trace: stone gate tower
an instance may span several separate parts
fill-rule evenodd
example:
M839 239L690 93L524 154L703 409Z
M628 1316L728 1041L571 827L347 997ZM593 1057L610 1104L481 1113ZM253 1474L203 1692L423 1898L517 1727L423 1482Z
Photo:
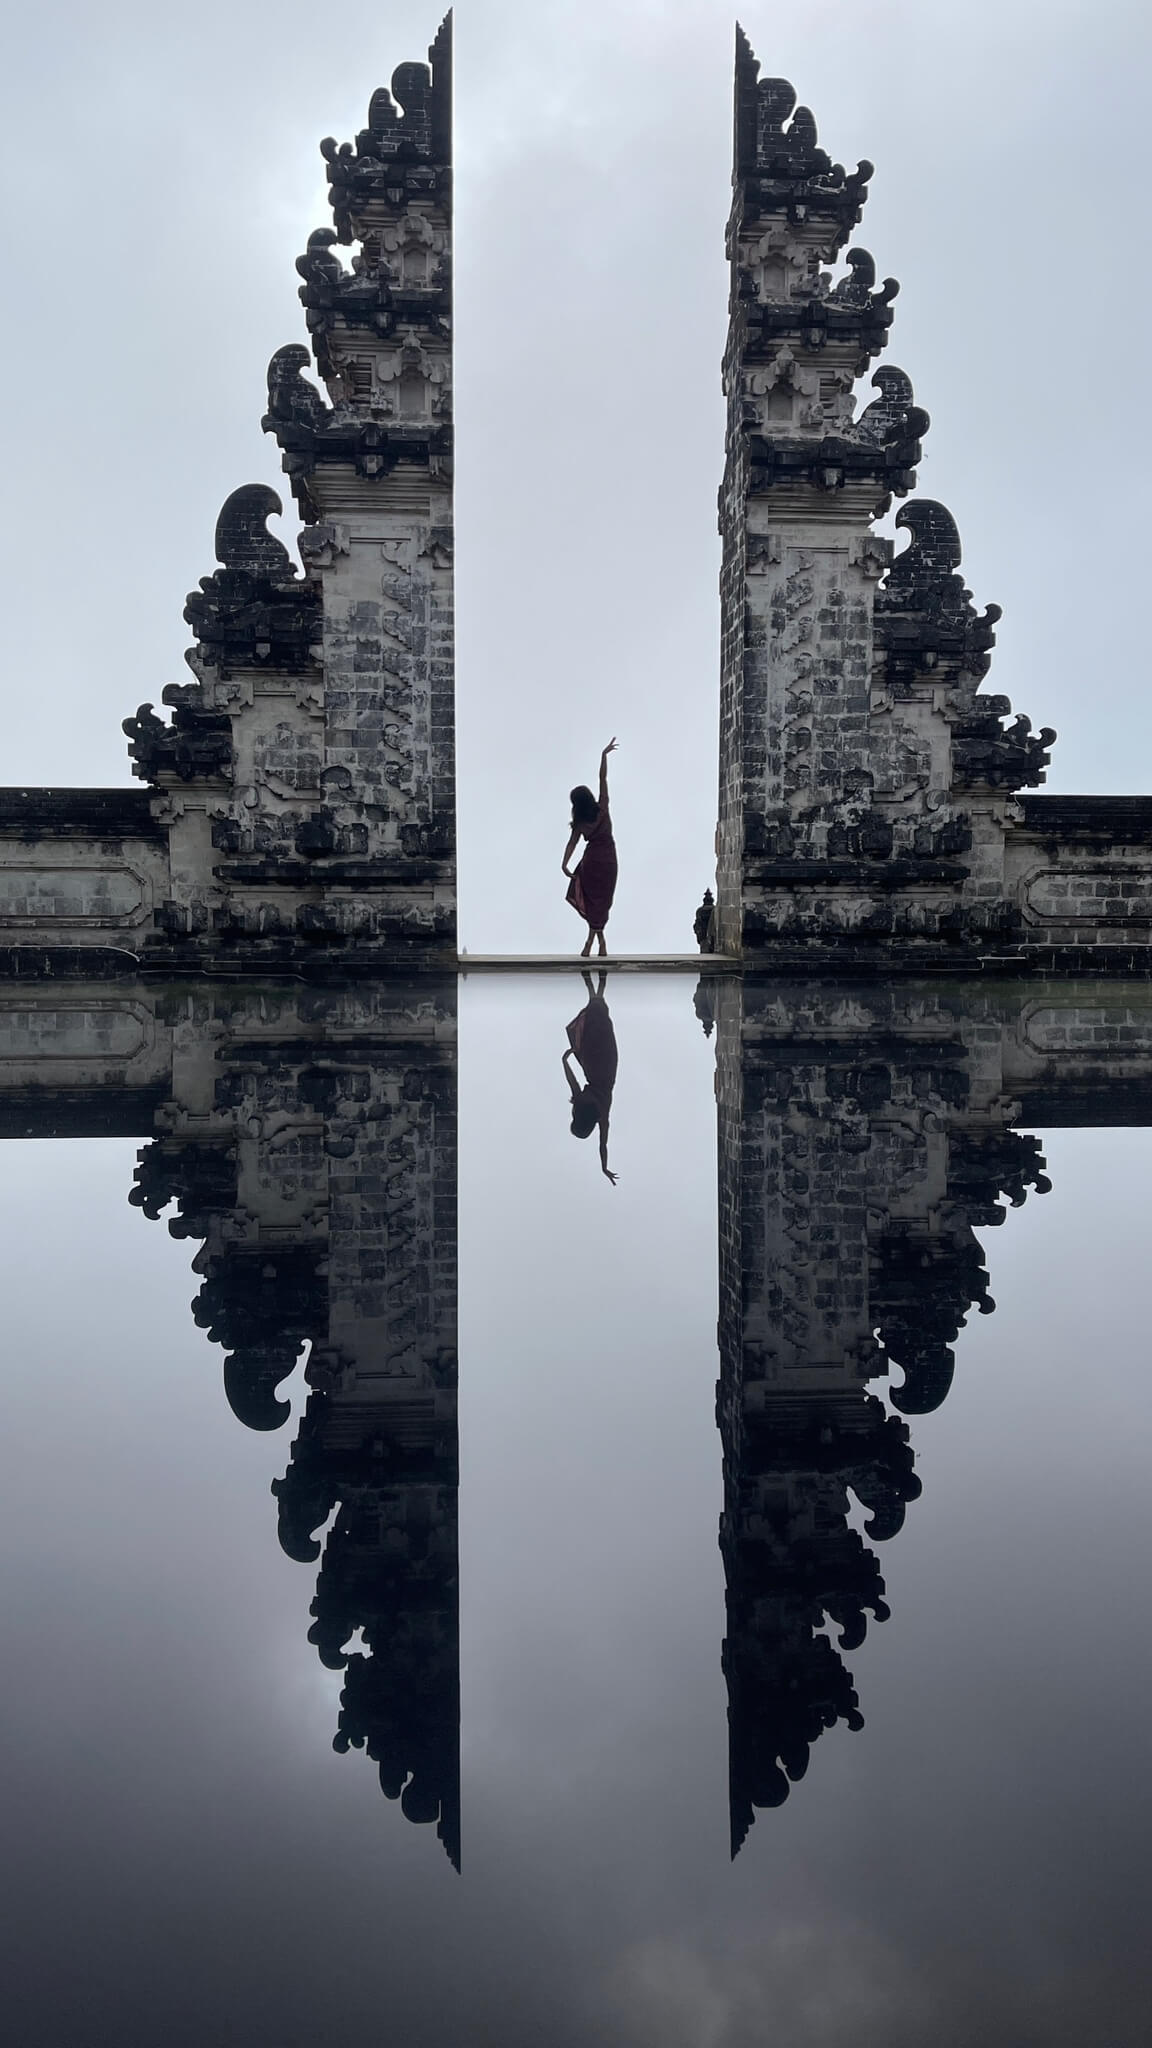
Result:
M898 285L877 279L868 251L846 245L861 215L872 165L848 173L819 146L814 119L785 80L765 79L741 30L736 51L730 319L723 375L728 409L724 479L720 496L722 625L717 903L697 921L703 943L753 964L891 968L1010 962L1033 969L1147 970L1152 940L1152 801L1145 798L1057 798L1020 795L1043 780L1054 732L1009 716L1007 698L982 692L1000 607L977 612L960 574L960 536L946 507L928 499L900 502L895 522L910 538L898 553L876 523L914 488L928 421L903 370L883 362ZM859 410L859 381L870 375L873 397Z
M305 374L311 354L298 342L278 350L269 367L266 430L276 439L303 524L299 570L266 525L282 501L266 484L246 485L227 498L216 527L217 568L187 600L194 682L164 688L167 720L146 703L124 724L141 790L0 790L0 973L81 975L224 968L363 971L456 964L453 577L451 18L447 18L423 63L403 63L370 101L367 125L351 143L323 142L335 226L314 232L297 266L314 364L328 396Z

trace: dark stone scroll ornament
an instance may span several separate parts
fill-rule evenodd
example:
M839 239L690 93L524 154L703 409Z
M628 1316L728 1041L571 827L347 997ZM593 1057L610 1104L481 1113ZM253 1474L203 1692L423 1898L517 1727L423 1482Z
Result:
M736 25L735 166L737 175L757 182L763 212L780 202L793 220L810 217L813 211L834 230L829 253L842 246L860 219L873 166L864 159L850 175L819 146L816 123L810 110L796 104L796 91L786 79L759 77L759 63L742 29Z
M920 1489L907 1418L939 1408L953 1383L955 1340L971 1312L994 1312L985 1254L977 1234L1050 1186L1038 1138L1009 1128L1012 1106L1000 1097L993 1118L972 1105L972 1081L962 1044L941 1038L892 1040L880 1059L876 1037L802 1037L803 1059L746 1034L764 1004L786 1006L787 997L745 982L738 1011L720 1006L718 1056L721 1309L717 1415L725 1468L720 1547L725 1566L727 1627L722 1660L728 1689L732 1852L737 1853L759 1808L779 1806L806 1771L813 1742L837 1721L862 1728L861 1702L844 1659L888 1613L879 1560L870 1546L897 1536ZM826 1259L852 1212L861 1218L863 1268ZM866 1511L863 1534L850 1523L851 1495ZM898 1213L887 1208L894 1168L902 1189ZM895 1375L885 1403L867 1384ZM875 1025L887 1015L882 997L875 1004Z
M344 403L334 408L327 405L314 385L301 374L310 362L309 351L299 344L290 344L275 352L268 367L268 409L262 421L263 431L274 436L280 448L283 467L303 518L312 523L319 520L322 512L309 483L318 463L350 463L360 477L380 477L402 462L412 463L448 476L452 460L452 426L433 419L415 423L399 438L390 431L387 419L375 417L368 407Z
M332 229L319 229L310 236L306 253L297 260L296 268L303 280L299 293L320 374L327 379L337 377L340 367L332 352L330 336L340 322L347 328L368 330L375 337L388 337L396 326L396 305L389 273L381 255L379 236L366 236L361 252L353 257L351 270L345 270L334 249L337 238Z
M918 498L900 507L894 524L910 534L910 545L894 557L889 573L875 594L874 631L877 649L884 657L886 680L897 690L926 670L943 669L950 681L964 674L978 679L988 672L1000 607L990 604L979 617L959 570L962 549L955 522L943 504Z
M890 1617L879 1560L846 1520L849 1486L872 1512L865 1532L875 1541L894 1535L902 1525L905 1505L920 1495L905 1423L887 1415L876 1397L863 1395L850 1416L834 1401L814 1403L810 1414L747 1433L735 1475L726 1469L726 1508L719 1539L726 1573L726 1633L722 1661L729 1701L731 1854L737 1855L755 1818L755 1808L778 1808L807 1771L812 1745L840 1720L854 1731L865 1725L857 1690L840 1653L856 1650L865 1640L869 1619L878 1624ZM838 1629L835 1643L823 1630L827 1619ZM769 1506L766 1514L752 1503L763 1493Z
M434 1822L453 1867L460 1869L460 1839L457 1514L458 1464L454 1423L427 1422L416 1437L393 1432L385 1408L336 1406L322 1387L310 1393L286 1473L271 1487L278 1504L280 1544L289 1557L311 1563L322 1555L316 1532L338 1510L325 1539L308 1637L326 1668L344 1673L335 1749L363 1748L377 1765L381 1788L413 1822ZM362 1648L349 1647L359 1630Z
M876 372L873 381L882 391L850 429L820 435L820 439L755 433L748 435L748 488L753 497L770 492L781 483L808 483L822 492L836 492L847 484L865 480L899 499L916 486L916 466L922 454L919 438L929 430L929 414L912 403L912 386L903 371L887 367ZM880 498L881 511L888 506L888 498Z
M750 474L748 487L753 494L764 493L783 483L805 482L822 491L835 491L856 480L873 482L884 491L901 497L916 486L916 466L922 457L922 439L930 424L927 412L915 404L911 382L904 372L892 366L882 366L871 379L880 394L853 425L838 432L828 432L817 439L752 433L749 437Z
M319 1254L296 1247L281 1251L262 1247L250 1250L225 1246L220 1251L200 1253L195 1267L206 1275L192 1306L193 1318L213 1342L227 1350L224 1374L226 1396L237 1418L256 1431L270 1431L283 1426L291 1406L277 1397L277 1388L292 1373L306 1344L322 1335L326 1322L327 1294Z
M973 713L957 721L953 730L954 787L958 789L989 788L1011 791L1043 784L1050 761L1050 748L1057 735L1055 729L1045 726L1034 736L1028 716L1018 713L1010 726L1002 723L1012 709L1008 697L995 694L985 700L977 699Z
M875 262L869 251L856 246L846 252L847 275L830 291L829 299L834 304L872 310L879 316L881 308L890 307L900 288L898 281L890 277L885 279L879 291L875 290L876 270Z
M168 1219L169 1234L177 1240L207 1237L213 1219L232 1212L237 1202L237 1168L235 1148L230 1142L212 1143L156 1138L139 1152L128 1201L152 1221L159 1220L168 1207L174 1204L176 1213Z
M323 517L311 484L317 464L348 463L365 479L388 476L398 464L417 465L442 481L450 477L452 457L449 387L442 378L450 332L451 290L450 250L440 245L429 270L410 274L396 240L409 232L435 239L427 219L430 208L442 226L451 216L451 19L447 15L430 49L428 65L406 63L371 98L367 125L351 143L322 142L335 228L314 231L296 267L317 369L330 388L331 407L303 373L310 365L309 351L296 344L278 350L270 362L264 431L275 435L299 510L309 523ZM428 414L399 421L376 381L372 359L381 341L391 341L400 355L400 377L423 371L422 336L436 346L439 382ZM337 253L336 243L360 243L347 269Z
M376 1764L381 1788L414 1823L433 1823L455 1869L460 1869L459 1708L458 1654L459 1602L454 1458L440 1473L422 1468L428 1461L389 1458L386 1443L370 1443L355 1453L301 1461L299 1444L285 1480L274 1487L281 1507L281 1541L300 1509L308 1521L327 1498L341 1506L325 1542L308 1636L326 1668L344 1673L334 1749L363 1748ZM315 1451L324 1422L318 1417L311 1438L301 1438ZM299 1524L284 1547L299 1555ZM348 1647L357 1630L364 1648ZM300 1491L301 1475L312 1464L310 1478Z
M135 715L121 722L128 741L133 774L151 784L170 777L183 782L210 780L231 782L233 761L232 724L227 714L203 709L200 692L196 686L167 685L162 700L174 709L175 715L170 723L159 718L150 702L139 706Z
M839 1718L856 1730L864 1723L852 1678L821 1629L826 1615L839 1624L838 1649L851 1652L863 1641L869 1611L876 1622L889 1618L878 1562L843 1519L849 1487L870 1512L864 1534L872 1541L890 1540L902 1528L906 1505L921 1495L907 1424L862 1393L850 1424L830 1400L798 1427L783 1420L765 1433L766 1451L750 1432L740 1460L741 1485L771 1473L788 1505L771 1537L736 1544L722 1523L721 1541L729 1583L729 1627L724 1659L730 1697L733 1855L739 1848L759 1806L778 1806L806 1769L811 1743ZM950 1387L955 1363L951 1346L973 1305L982 1315L993 1312L985 1260L973 1229L1003 1221L999 1192L1019 1207L1029 1190L1048 1191L1038 1139L1010 1131L957 1135L950 1162L951 1227L943 1233L889 1231L879 1246L871 1296L880 1346L877 1371L899 1364L906 1378L891 1400L902 1415L924 1414L941 1405Z
M320 596L293 567L286 547L266 530L268 519L284 510L278 494L269 487L253 483L233 492L222 508L216 524L215 549L220 567L188 596L184 616L197 638L185 658L202 678L229 679L238 668L300 673L316 664L320 655ZM161 700L173 713L170 723L160 719L149 702L123 723L135 775L148 782L217 780L229 784L233 777L234 746L231 716L205 702L203 680L190 685L166 684Z
M225 1350L224 1381L226 1396L238 1419L257 1431L275 1430L287 1419L291 1406L277 1397L276 1389L292 1372L306 1343L319 1335L325 1323L327 1294L318 1254L304 1247L248 1249L226 1243L220 1226L234 1213L237 1201L237 1168L234 1144L161 1137L140 1151L129 1202L155 1221L171 1203L177 1208L168 1225L172 1237L203 1240L192 1266L203 1282L192 1304L194 1322Z
M994 1312L984 1251L974 1232L1003 1223L1005 1213L997 1198L1003 1193L1014 1208L1022 1205L1029 1190L1041 1195L1051 1189L1037 1137L1004 1129L988 1133L957 1133L950 1142L948 1197L943 1228L935 1232L911 1228L886 1233L878 1252L872 1297L884 1366L892 1362L904 1371L904 1384L890 1395L895 1407L905 1414L928 1414L941 1405L951 1387L955 1366L954 1342L973 1308L983 1316Z
M432 1822L455 1868L460 1868L458 1472L455 1331L456 1084L449 1021L454 1022L455 983L402 983L305 997L268 987L204 1009L219 1024L238 1015L243 1030L218 1029L208 1131L203 1087L187 1123L180 1100L160 1106L158 1136L140 1152L130 1202L152 1220L168 1212L172 1236L200 1241L191 1265L203 1283L192 1304L194 1320L224 1352L225 1397L246 1427L271 1432L292 1412L278 1391L309 1344L308 1397L284 1476L273 1482L282 1548L293 1560L320 1565L308 1636L326 1668L344 1674L334 1747L365 1749L376 1765L381 1789L413 1821ZM177 1000L173 1013L189 1023L199 1012L200 998Z
M405 1818L421 1825L435 1821L437 1834L455 1870L461 1868L457 1587L454 1577L449 1585L440 1580L433 1591L433 1611L420 1615L417 1626L401 1601L396 1608L379 1610L364 1623L364 1639L372 1653L355 1652L347 1658L335 1749L363 1748L377 1765L380 1785L387 1799L399 1800Z
M928 412L915 404L912 383L906 373L893 365L883 365L873 375L871 381L880 394L862 413L853 430L854 437L885 451L888 456L899 455L909 469L921 459L921 441L930 424Z
M1010 726L1004 723L1012 708L1005 695L980 696L977 685L988 672L1001 607L991 604L979 615L959 571L962 554L957 524L944 506L932 500L915 500L899 509L895 525L910 532L910 545L897 556L876 595L873 625L878 674L898 697L911 695L918 682L942 682L951 686L953 789L987 788L1011 790L1043 783L1056 733L1050 726L1033 735L1030 719L1020 713Z
M284 345L273 354L268 367L268 412L263 423L265 432L276 432L278 439L283 428L323 431L332 416L331 410L315 387L302 373L311 365L310 351L300 343Z
M858 271L827 292L800 300L760 298L753 277L742 271L739 287L750 349L766 353L774 347L797 344L816 357L830 345L843 344L854 349L853 370L856 376L864 375L873 359L884 349L893 320L892 301L900 290L896 279L887 279L879 293L858 288ZM864 256L866 252L854 250L847 259Z
M238 668L300 673L320 660L320 593L299 574L283 544L267 531L267 520L283 512L281 497L267 485L251 484L234 491L222 507L216 526L215 548L220 567L187 597L184 617L195 633L197 644L185 657L195 668L212 670L224 680Z

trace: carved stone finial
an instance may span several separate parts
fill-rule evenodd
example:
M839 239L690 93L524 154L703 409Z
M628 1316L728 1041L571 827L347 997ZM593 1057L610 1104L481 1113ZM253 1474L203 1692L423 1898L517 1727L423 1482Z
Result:
M1042 783L1056 732L1048 726L1033 734L1029 718L1019 714L1010 726L1003 723L1012 708L1005 695L979 695L977 686L989 669L1001 607L990 604L978 615L960 571L962 552L958 528L948 509L934 500L916 500L900 509L895 525L910 531L911 545L895 557L888 577L876 594L874 621L875 649L887 684L897 696L910 694L918 683L949 686L953 785L956 790L979 788L1015 789Z
M332 335L339 330L353 330L371 345L392 332L395 324L394 293L386 264L382 261L380 235L369 235L347 271L332 250L337 238L331 229L318 229L310 236L306 252L297 259L296 268L303 281L299 289L318 368L324 378L333 379L340 374L341 364L332 348ZM430 310L434 316L442 311L439 305Z
M281 542L267 531L267 519L283 514L283 504L275 490L263 483L241 486L227 498L218 516L215 531L216 560L227 568L278 581L289 580L296 574L287 550Z
M333 305L339 292L340 283L347 275L338 257L331 253L337 237L331 228L319 228L310 235L305 253L295 261L297 272L304 281L299 294L302 302L307 306Z
M357 134L355 143L338 145L331 136L319 145L327 166L331 202L339 240L348 243L357 238L357 225L373 202L388 190L419 192L443 186L442 197L447 193L446 175L451 164L451 87L452 13L448 13L428 51L428 64L403 63L392 74L391 89L378 87L370 99L367 126Z
M912 468L921 458L921 438L928 430L931 419L925 410L914 403L913 385L906 373L893 365L882 365L873 375L871 383L881 394L863 411L853 431L859 439L871 442L888 452L899 450L906 467Z
M267 531L266 520L284 510L278 493L264 484L243 485L226 500L217 519L215 545L220 568L188 596L184 614L199 643L185 657L198 673L207 666L225 678L238 668L260 668L297 673L313 664L320 631L318 593L300 576L283 544Z
M873 166L863 160L851 176L819 146L816 122L810 108L796 105L796 90L786 78L759 78L759 64L739 24L736 32L734 177L762 181L761 210L770 210L763 202L768 198L783 212L826 220L830 230L830 248L841 245L860 216Z
M315 387L301 374L311 363L309 351L300 344L289 344L276 351L270 360L267 373L269 409L262 424L265 431L278 434L283 426L302 426L315 429L323 428L330 416L330 410Z
M911 534L911 544L894 558L888 577L876 593L875 636L877 651L887 657L888 681L899 688L927 668L939 672L939 680L957 681L964 674L975 682L987 672L1000 608L992 604L979 617L959 570L962 557L959 533L950 511L935 500L917 499L901 507L894 523Z

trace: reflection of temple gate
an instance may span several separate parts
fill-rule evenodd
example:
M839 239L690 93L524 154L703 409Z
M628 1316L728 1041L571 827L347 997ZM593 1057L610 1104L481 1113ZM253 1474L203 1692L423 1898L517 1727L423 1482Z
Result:
M281 1544L292 1558L321 1561L310 1636L324 1664L344 1672L336 1747L366 1747L385 1791L413 1820L433 1821L454 1864L460 1856L456 1380L456 982L425 979L320 996L284 989L157 994L154 989L93 987L0 996L0 1135L9 1136L129 1135L147 1138L129 1198L153 1218L175 1203L172 1234L200 1240L195 1319L224 1350L224 1388L237 1417L255 1430L281 1427L290 1409L276 1394L307 1346L309 1396L286 1475L276 1483Z
M217 567L187 599L192 680L124 722L141 790L0 790L0 1136L136 1135L146 1139L131 1200L200 1244L195 1318L224 1350L227 1399L250 1428L276 1429L289 1413L277 1390L308 1346L308 1406L276 1495L284 1550L320 1567L311 1641L344 1678L337 1747L364 1746L411 1820L433 1821L454 1864L460 1847L456 1380L456 930L453 582L451 20L420 64L401 64L352 144L323 143L335 229L316 230L296 266L319 388L297 343L272 357L266 419L303 522L299 569L267 527L281 500L262 483L232 492L216 524ZM931 499L901 505L899 554L875 525L914 486L928 420L901 369L881 367L866 408L856 387L886 347L896 289L850 241L872 171L835 165L786 81L766 79L738 31L724 484L717 894L697 914L697 938L747 977L703 983L697 1008L718 1037L720 1369L733 1850L760 1807L782 1801L822 1728L862 1718L842 1657L886 1611L878 1559L849 1521L850 1493L866 1508L868 1537L894 1536L919 1492L908 1423L946 1398L965 1315L992 1307L978 1230L1046 1184L1033 1122L1152 1122L1152 991L1097 977L1146 972L1152 959L1152 798L1037 797L1053 737L983 692L999 611L974 609L951 514ZM587 1082L605 1170L615 1052ZM288 974L293 986L229 987L223 976ZM868 1386L901 1369L893 1414ZM1088 971L1094 984L993 978ZM896 981L948 967L973 980Z
M425 976L335 991L89 984L0 995L0 1136L135 1136L146 1139L129 1199L153 1218L175 1204L172 1233L197 1240L195 1319L222 1349L229 1404L249 1428L277 1429L289 1412L278 1391L307 1347L309 1396L286 1472L275 1484L281 1543L291 1557L320 1564L310 1637L325 1664L344 1673L336 1747L364 1746L410 1819L432 1821L455 1863L460 1839L456 1406L456 983ZM895 1535L920 1491L908 1421L945 1400L966 1314L993 1306L978 1231L1046 1184L1039 1141L1017 1125L1152 1123L1152 991L1115 985L779 985L713 978L700 983L696 1007L716 1042L719 1129L720 1345L718 1407L723 1459L732 1843L738 1849L758 1808L781 1802L823 1728L863 1718L844 1656L887 1611L875 1541ZM904 1375L889 1409L871 1388L893 1365ZM867 1512L863 1538L850 1520L851 1495Z
M896 1535L920 1490L907 1421L944 1401L954 1372L954 1343L970 1310L992 1311L984 1252L975 1234L1048 1185L1039 1140L1014 1125L1152 1124L1152 992L1143 987L1001 986L771 985L705 981L696 1000L707 1030L715 1026L719 1133L720 1366L718 1405L726 1487L720 1539L727 1579L726 1675L729 1700L732 1849L736 1853L759 1807L778 1805L807 1767L812 1742L838 1720L861 1727L859 1701L843 1658L887 1612L878 1557L849 1521L851 1493L867 1512L865 1535L876 1541ZM904 1373L889 1410L867 1386L894 1366Z

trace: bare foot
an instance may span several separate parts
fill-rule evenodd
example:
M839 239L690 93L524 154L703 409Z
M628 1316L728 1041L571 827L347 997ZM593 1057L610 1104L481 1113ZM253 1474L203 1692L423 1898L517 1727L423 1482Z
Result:
M590 957L592 946L592 935L590 934L587 942L581 951L580 958L586 958Z
M598 935L598 957L607 957L607 948L605 939L603 933Z

